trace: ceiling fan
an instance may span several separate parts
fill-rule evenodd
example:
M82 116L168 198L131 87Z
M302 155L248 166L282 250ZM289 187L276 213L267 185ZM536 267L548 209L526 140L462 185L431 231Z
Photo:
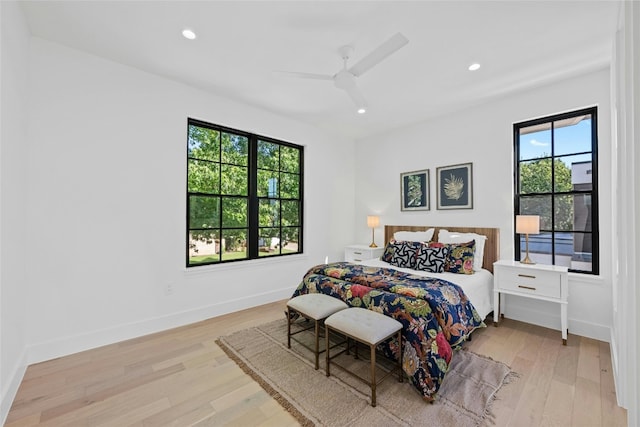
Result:
M407 44L409 40L401 33L397 33L379 46L351 67L347 67L348 60L353 54L354 48L348 45L341 47L338 51L343 60L343 68L336 73L332 75L298 72L285 72L288 74L298 77L303 78L325 80L332 80L336 87L346 91L356 105L358 113L362 114L366 112L367 104L366 100L357 86L356 79L395 52Z

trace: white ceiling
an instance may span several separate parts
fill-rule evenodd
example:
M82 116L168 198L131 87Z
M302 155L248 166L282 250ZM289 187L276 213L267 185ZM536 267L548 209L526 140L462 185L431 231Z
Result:
M609 64L619 5L614 1L309 1L237 1L21 1L32 34L246 103L306 122L351 138L362 138L482 102L497 96L603 67ZM327 74L335 74L343 65L337 49L348 43L355 48L352 65L398 31L410 39L407 45L358 78L358 86L370 105L366 115L358 115L350 98L329 81L293 78L277 71L296 71ZM198 36L193 42L183 38L181 32L185 26L194 29ZM481 69L472 73L466 69L473 62L482 63Z

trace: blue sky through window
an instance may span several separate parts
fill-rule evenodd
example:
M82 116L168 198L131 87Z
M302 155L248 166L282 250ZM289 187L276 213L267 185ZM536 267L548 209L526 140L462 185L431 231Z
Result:
M569 167L572 163L591 160L591 118L589 116L576 124L572 125L555 128L555 156L560 156L575 153L588 152L589 154L560 157ZM550 156L552 151L551 142L551 129L550 125L545 129L525 134L526 128L521 129L519 146L520 150L520 160L527 160Z

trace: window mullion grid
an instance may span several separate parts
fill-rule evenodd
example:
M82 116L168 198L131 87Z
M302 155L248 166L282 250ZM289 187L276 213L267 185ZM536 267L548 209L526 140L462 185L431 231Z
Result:
M599 164L597 154L598 148L597 125L598 127L597 116L597 109L593 108L591 115L592 124L591 129L592 155L591 153L592 165L591 205L592 221L592 227L591 231L592 241L592 272L595 274L599 274L599 217L599 208L598 173ZM598 207L594 210L593 206Z
M190 209L190 199L191 197L189 191L188 192L189 185L187 180L186 216L186 221L187 225L186 230L186 267L189 267L190 257L190 247L191 241L190 237L191 233ZM187 169L188 167L188 159L187 161Z
M298 149L299 157L298 180L298 216L297 214L298 221L297 225L298 229L298 250L302 251L304 247L303 237L304 221L303 211L304 189L304 152L302 149Z
M540 233L549 232L551 239L551 253L552 263L556 265L556 251L557 234L556 226L557 220L556 215L556 197L566 195L590 195L592 204L591 211L591 230L576 230L574 222L570 230L573 235L579 234L584 235L590 234L593 247L592 256L592 274L599 274L599 244L598 221L599 214L598 209L598 196L597 185L598 181L597 140L597 107L591 107L586 109L566 114L548 117L527 122L519 123L514 125L514 165L514 182L516 183L514 203L515 215L521 215L522 197L549 195L551 199L550 230L541 229ZM539 158L520 160L520 132L522 128L546 122L550 124L551 136L551 189L549 193L529 193L525 196L521 192L521 164L529 160L539 160ZM593 173L591 183L591 190L574 190L558 192L555 186L556 176L555 162L562 156L590 155ZM556 121L579 116L582 115L590 115L591 123L590 137L591 141L591 152L587 151L566 153L556 157ZM515 249L516 256L521 255L519 234L514 233Z
M282 222L282 182L282 157L281 159L282 151L282 147L280 144L278 147L278 182L276 200L278 200L278 222L277 226L279 239L279 251L282 255L282 239L283 235Z
M555 178L555 163L556 159L555 152L555 122L551 121L551 191L551 245L552 265L556 265L556 236L555 213L555 201L556 197Z
M247 259L259 259L259 241L260 231L259 224L260 200L258 196L258 140L263 138L256 135L189 119L188 126L192 125L214 130L219 132L218 159L214 161L207 159L200 159L187 155L187 172L190 159L197 160L204 160L218 165L217 175L219 184L222 185L223 179L223 163L222 159L223 145L221 140L223 131L235 134L241 134L247 138L248 144L248 154L247 189L248 193L246 197L247 203ZM224 229L237 230L245 228L236 226L224 228L223 221L225 209L222 205L223 199L227 197L235 198L244 196L223 194L222 186L216 193L198 193L190 192L187 178L187 251L187 267L191 266L189 262L189 236L191 231L190 216L190 197L194 195L217 198L220 208L218 212L218 227L209 230L218 232L220 239ZM300 252L302 248L302 221L301 217L302 203L302 179L299 180L300 201L299 205L300 231L298 235L298 246ZM275 171L278 177L278 193L274 198L266 197L271 200L280 201L280 187L282 176L281 168L279 166ZM276 227L282 238L282 222L283 208L281 202L278 211L280 221ZM280 164L282 157L281 147L290 145L289 144L273 141L278 147L278 163ZM291 147L296 147L299 151L299 167L302 172L303 165L303 152L299 147L292 144ZM234 166L235 165L224 161L224 165ZM222 261L222 255L220 251L218 261ZM279 255L283 254L281 249Z
M520 156L520 134L521 128L514 125L514 153L515 157L514 161L515 165L514 170L515 194L515 214L513 218L513 229L515 232L516 228L515 223L517 215L521 214L520 201L522 196L521 193L520 167L521 163ZM517 259L521 258L520 239L520 234L514 233L514 254Z
M222 182L222 133L220 130L218 133L218 150L217 161L218 165L217 169L218 177L218 187L217 191L218 205L219 206L218 213L218 226L217 230L218 238L220 241L220 249L218 252L218 261L222 262L223 252L222 237L223 223Z
M259 257L259 207L257 176L258 171L257 164L257 159L258 155L257 150L258 143L257 136L252 135L248 138L249 144L248 150L249 154L249 163L248 172L249 176L248 191L248 238L249 242L248 247L248 255L249 259L254 259Z

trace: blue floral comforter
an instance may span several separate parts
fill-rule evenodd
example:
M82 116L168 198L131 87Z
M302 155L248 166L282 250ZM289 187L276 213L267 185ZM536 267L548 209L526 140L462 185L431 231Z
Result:
M426 401L433 401L449 367L453 350L461 346L475 328L485 325L459 286L444 280L417 276L386 268L370 267L342 262L315 266L308 271L292 297L309 293L321 293L342 299L350 306L367 308L392 317L403 324L403 370ZM380 345L380 350L388 357L398 360L400 347L394 339Z

